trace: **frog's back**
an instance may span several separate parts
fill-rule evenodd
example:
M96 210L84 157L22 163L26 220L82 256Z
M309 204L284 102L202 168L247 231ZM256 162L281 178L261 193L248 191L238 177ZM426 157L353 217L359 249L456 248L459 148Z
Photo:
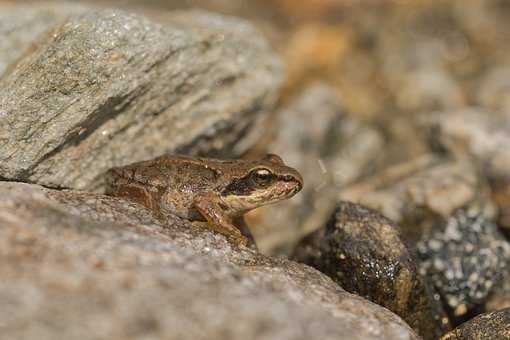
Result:
M184 156L163 156L153 160L140 162L121 167L113 168L109 170L106 177L107 187L107 194L115 196L124 197L146 206L162 215L172 214L191 219L198 219L199 215L193 210L193 203L195 196L209 190L216 185L217 175L214 169L206 165L203 160Z

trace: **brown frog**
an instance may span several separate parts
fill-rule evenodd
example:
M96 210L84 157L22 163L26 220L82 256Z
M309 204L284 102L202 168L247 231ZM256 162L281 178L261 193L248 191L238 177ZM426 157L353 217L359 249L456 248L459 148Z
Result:
M200 158L193 158L185 156L164 156L151 160L111 169L107 173L107 194L126 198L142 204L153 211L162 219L171 214L194 221L207 221L210 228L226 236L237 244L246 245L248 240L240 232L241 225L233 225L244 213L257 207L289 198L301 190L303 183L301 175L294 169L285 165L280 156L269 154L261 160L223 160Z

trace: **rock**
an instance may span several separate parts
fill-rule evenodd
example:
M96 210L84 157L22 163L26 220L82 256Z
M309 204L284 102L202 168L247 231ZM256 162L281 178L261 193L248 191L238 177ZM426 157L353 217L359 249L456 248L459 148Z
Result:
M447 151L459 159L464 159L468 157L475 163L483 174L489 181L492 191L492 197L499 209L499 223L502 227L510 228L510 150L510 119L503 114L492 114L476 108L472 108L459 111L440 113L431 116L422 123L428 129L430 143L436 150L439 146L441 152Z
M510 120L503 115L492 114L481 109L477 108L465 108L467 109L447 112L439 112L424 119L422 123L429 133L430 144L437 149L439 147L441 151L445 150L458 158L472 157L485 167L484 171L490 171L486 174L492 175L501 174L508 170L510 163L510 152L507 147L510 140Z
M343 288L350 292L358 294L389 309L399 315L414 329L426 339L437 339L448 327L448 321L439 303L435 300L417 271L416 264L399 236L399 232L393 223L376 211L348 202L340 202L334 215L327 227L319 230L305 239L296 249L295 259L310 265L328 275Z
M2 336L7 338L68 339L132 339L149 338L188 339L387 339L419 339L403 321L388 310L344 291L324 275L309 267L281 258L267 257L249 249L234 247L222 236L177 218L171 218L166 225L159 224L149 211L134 203L117 198L88 193L45 189L35 185L0 181L0 291Z
M490 193L487 184L479 177L475 168L468 161L458 161L439 158L432 155L427 155L389 168L373 177L349 187L340 193L340 199L354 201L380 211L399 225L403 237L411 248L429 231L436 225L446 220L457 210L464 207L473 207L480 208L490 217L495 216L495 208L490 199Z
M101 10L76 16L57 28L16 64L12 71L0 80L0 126L5 127L0 130L0 177L11 180L39 183L49 187L88 189L101 189L101 174L111 167L151 158L169 152L239 155L255 142L261 133L260 124L272 104L282 77L280 64L260 35L248 24L242 21L200 11L170 13L161 24L140 16L112 10Z
M465 105L465 99L462 90L451 74L441 67L428 65L414 70L406 70L408 71L395 74L401 78L391 80L396 81L394 92L396 96L395 100L400 109L404 111L417 112L421 111L426 112L442 109L457 109ZM422 49L430 48L429 44L428 46L421 46ZM389 79L396 75L388 75ZM390 71L395 72L395 70Z
M484 306L486 311L490 312L499 310L501 309L510 308L510 274L508 270L502 275L504 275L501 280L501 284L494 287L490 294L487 298Z
M450 332L441 337L441 340L474 340L497 339L506 339L510 338L510 308L480 315L466 322Z
M504 114L510 110L510 67L506 66L500 66L498 65L489 71L479 82L479 88L476 94L477 101L481 106L490 110Z
M510 258L510 245L494 224L475 209L470 210L459 210L440 228L420 242L417 248L421 258L420 270L422 275L426 275L435 286L445 303L453 312L454 316L459 317L464 315L471 311L474 307L483 305L494 288L500 284L505 272L508 272L508 262Z
M41 35L47 34L59 24L62 24L69 16L78 14L84 12L87 7L74 4L39 2L27 4L20 4L6 3L2 2L0 5L0 21L2 24L0 27L0 76L8 69L10 65L34 48L33 45Z
M276 251L288 253L299 239L314 229L326 223L333 210L338 190L366 174L379 155L384 145L382 136L376 129L362 124L346 115L343 111L337 92L331 87L322 82L309 87L285 108L279 111L273 125L278 127L271 142L264 146L267 151L281 155L287 164L299 170L304 179L304 190L292 200L255 210L247 217L253 225L258 226L254 230L257 242L262 252L272 252Z

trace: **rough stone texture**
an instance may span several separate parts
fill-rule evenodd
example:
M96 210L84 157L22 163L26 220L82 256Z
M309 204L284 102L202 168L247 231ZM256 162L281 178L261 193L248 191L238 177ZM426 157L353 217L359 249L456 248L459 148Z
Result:
M346 115L343 111L338 93L331 87L320 82L309 87L285 108L278 112L274 124L278 128L273 138L264 148L270 152L281 155L287 164L299 170L304 179L304 187L301 193L292 200L254 210L248 217L250 224L258 226L254 230L258 245L263 252L275 251L288 253L302 237L318 227L325 224L333 211L339 189L363 176L371 166L378 159L384 144L381 134L374 128L362 124Z
M424 126L429 130L429 137L432 147L439 148L441 152L447 151L459 159L469 158L477 164L484 176L488 178L492 191L492 196L500 211L499 224L504 227L510 228L510 150L510 120L506 114L492 114L477 108L464 109L466 110L439 113L431 116L424 120Z
M426 236L418 245L417 249L421 258L420 271L422 275L426 275L434 285L447 305L452 309L455 316L462 316L477 306L483 305L494 288L498 286L508 269L507 263L510 259L510 245L494 224L476 209L470 210L459 210L442 226L431 235Z
M302 241L296 249L295 259L313 266L328 275L347 291L358 294L391 310L402 317L413 328L426 339L437 339L448 327L448 321L438 301L434 299L418 272L414 260L401 240L397 229L393 223L376 211L348 202L340 202L331 222L323 229L319 230Z
M224 237L177 218L169 220L167 225L159 225L149 211L133 203L112 197L68 191L55 191L28 184L0 182L0 314L0 339L99 339L252 339L419 339L403 321L388 310L344 291L326 276L309 267L285 259L266 257L246 248L237 248L230 245Z
M0 77L8 68L12 64L26 53L33 48L33 44L41 35L46 34L57 25L63 23L70 16L74 14L78 14L85 11L87 7L71 4L53 3L39 2L28 5L0 2Z
M474 167L468 162L441 159L431 155L426 155L422 157L390 168L365 181L346 188L340 194L341 199L357 202L380 211L386 216L397 223L401 229L402 236L412 248L419 241L426 232L432 230L434 226L450 217L456 210L465 207L478 207L491 217L495 214L495 208L489 198L490 194L488 186L480 177Z
M441 340L468 340L505 339L510 339L510 308L480 315L466 322L450 332L441 337Z
M193 154L222 152L235 156L251 145L261 133L259 124L276 95L282 75L280 65L260 35L246 22L204 12L182 12L166 15L163 23L155 23L143 17L113 10L101 10L74 17L55 30L26 55L0 83L0 177L43 184L47 186L95 189L101 186L100 175L108 168L154 157L166 152L184 152Z

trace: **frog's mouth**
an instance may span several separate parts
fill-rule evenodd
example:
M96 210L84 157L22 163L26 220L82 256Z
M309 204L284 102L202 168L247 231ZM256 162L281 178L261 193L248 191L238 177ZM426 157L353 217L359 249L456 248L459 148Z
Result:
M291 181L280 184L275 191L275 195L274 196L277 200L291 197L297 193L302 189L302 185L299 181L292 180Z
M251 194L247 197L247 201L252 204L260 205L264 205L272 203L289 198L293 196L301 190L302 186L301 182L291 179L290 180L280 181L271 187L263 189L254 189Z
M223 200L232 210L247 211L265 205L277 202L291 197L301 190L302 186L302 182L290 178L286 180L276 182L272 186L265 188L246 187L244 191L240 192L240 191L233 192L223 196Z

